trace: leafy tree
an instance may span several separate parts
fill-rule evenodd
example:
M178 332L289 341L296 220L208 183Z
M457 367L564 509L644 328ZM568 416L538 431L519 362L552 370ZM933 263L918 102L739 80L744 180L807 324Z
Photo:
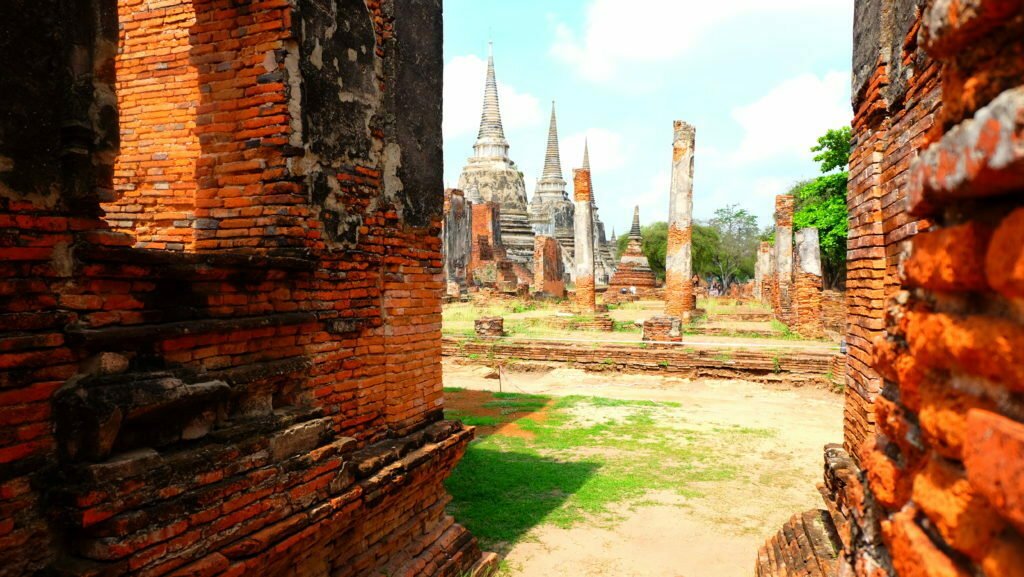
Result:
M794 229L815 228L819 229L825 287L840 287L845 280L848 225L846 198L848 174L845 170L832 172L847 167L852 146L852 134L849 126L838 129L830 129L811 150L818 153L814 158L819 162L823 175L809 181L797 183L792 192L796 200L794 219Z
M716 271L714 261L716 253L720 250L721 239L717 231L712 226L695 223L692 229L692 261L693 273L704 278L714 275Z
M757 249L761 234L755 215L737 205L731 205L715 210L715 215L708 224L719 240L711 256L711 264L712 274L717 277L724 287L728 288L734 281L748 279L753 276Z

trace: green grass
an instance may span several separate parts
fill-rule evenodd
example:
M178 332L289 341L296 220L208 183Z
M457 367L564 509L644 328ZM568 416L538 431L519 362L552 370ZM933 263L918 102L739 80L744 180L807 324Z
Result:
M495 434L471 443L464 457L446 483L453 498L450 511L480 539L484 549L506 552L533 527L544 523L566 528L581 522L602 524L616 521L624 508L643 500L651 491L670 491L690 499L703 498L702 484L733 480L751 474L731 464L757 440L774 436L774 431L725 425L708 430L686 425L684 410L679 404L573 396L553 400L540 395L495 394L484 406L503 408L503 422L514 421L522 431L532 434L532 438ZM542 419L504 414L504 408L531 413L545 406L549 408Z

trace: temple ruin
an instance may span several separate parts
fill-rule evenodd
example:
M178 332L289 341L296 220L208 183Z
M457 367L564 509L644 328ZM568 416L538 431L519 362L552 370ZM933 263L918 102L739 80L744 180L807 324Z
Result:
M825 448L824 508L797 515L762 548L755 567L757 576L784 575L1016 576L1024 569L1024 433L1020 399L1023 336L1015 304L1020 297L1022 209L1016 194L1024 183L1024 7L1020 3L983 0L969 2L857 0L855 12L853 148L848 195L849 218L847 347L844 439ZM798 322L805 261L802 251L793 297Z
M561 167L556 114L553 102L543 170L530 203L530 221L536 235L556 238L560 244L563 258L562 266L571 270L575 239L574 207L573 201L569 199Z
M0 102L0 295L0 575L477 575L494 560L480 555L474 537L447 515L444 481L473 435L472 429L442 418L440 305L446 279L440 255L443 196L441 150L442 19L440 2L250 2L14 0L0 7L4 25ZM450 276L462 265L446 262Z
M529 220L526 187L521 173L509 156L509 144L505 137L500 110L494 63L493 50L488 53L488 59L481 122L473 154L468 160L459 178L458 188L462 190L473 189L475 194L485 202L495 203L500 209L501 235L509 260L529 269L532 265L534 246L534 233Z
M643 240L640 223L639 207L635 207L632 224L628 237L628 244L620 259L618 266L610 281L605 301L622 299L620 295L639 296L653 296L658 284L642 247Z

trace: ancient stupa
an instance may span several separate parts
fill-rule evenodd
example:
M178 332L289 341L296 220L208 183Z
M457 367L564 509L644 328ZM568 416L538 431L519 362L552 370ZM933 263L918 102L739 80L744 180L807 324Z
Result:
M634 209L633 223L628 238L628 244L620 260L617 268L609 284L609 293L618 292L624 288L628 290L635 286L637 294L645 294L655 289L657 285L655 277L650 267L649 262L642 249L642 236L639 215L639 206Z
M510 261L526 265L531 265L534 251L534 234L527 216L527 197L522 174L508 155L509 145L504 134L500 111L494 64L493 50L489 50L482 116L473 156L468 159L459 179L458 188L465 191L473 190L471 197L498 204L500 208L500 223L501 237Z
M572 255L574 244L574 206L568 195L561 167L555 106L552 102L552 106L544 167L531 201L529 211L530 221L535 234L556 237L563 250L563 254Z

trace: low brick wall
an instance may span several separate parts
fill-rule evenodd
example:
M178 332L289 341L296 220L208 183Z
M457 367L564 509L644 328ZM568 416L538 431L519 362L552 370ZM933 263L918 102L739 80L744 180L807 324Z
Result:
M846 293L841 291L827 290L822 292L822 322L826 331L837 333L844 336L847 330L846 311Z
M442 351L444 357L463 360L516 361L570 363L575 367L591 371L614 371L628 373L660 373L691 378L740 379L767 383L771 382L804 385L827 385L826 378L833 353L828 351L804 351L776 352L765 350L737 350L717 348L702 348L665 344L646 343L634 345L548 341L476 340L454 337L444 337Z
M544 324L556 328L568 330L598 331L609 332L614 330L614 320L608 315L597 315L593 317L554 317L550 319L545 319Z

